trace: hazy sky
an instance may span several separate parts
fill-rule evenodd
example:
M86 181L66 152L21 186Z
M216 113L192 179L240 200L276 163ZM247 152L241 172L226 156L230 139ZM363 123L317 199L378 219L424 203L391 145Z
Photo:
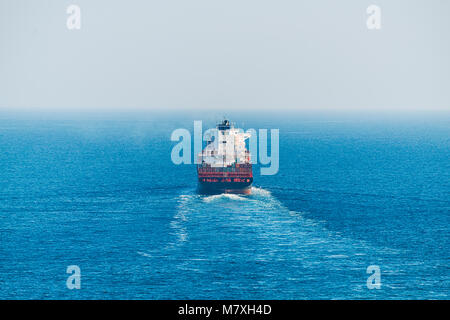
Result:
M0 109L18 110L23 109L93 110L134 109L158 110L195 108L259 110L347 109L450 110L450 0L399 1L331 0L162 0L156 1L120 0L0 0ZM69 31L66 26L67 8L71 3L81 7L81 29ZM381 30L368 30L366 9L371 3L381 7Z

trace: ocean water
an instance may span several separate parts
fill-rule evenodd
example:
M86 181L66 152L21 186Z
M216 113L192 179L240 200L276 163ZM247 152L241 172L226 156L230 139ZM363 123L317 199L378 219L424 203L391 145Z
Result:
M247 119L244 128L280 128L280 167L277 176L261 176L256 165L252 195L200 195L196 193L196 173L194 165L174 165L169 158L174 143L169 140L173 129L183 127L192 131L193 123L188 119L150 118L98 120L24 119L3 117L0 121L0 299L448 299L450 292L450 119L414 121L297 119ZM81 270L81 289L68 290L66 267L77 264ZM367 266L378 265L381 272L381 289L367 288Z

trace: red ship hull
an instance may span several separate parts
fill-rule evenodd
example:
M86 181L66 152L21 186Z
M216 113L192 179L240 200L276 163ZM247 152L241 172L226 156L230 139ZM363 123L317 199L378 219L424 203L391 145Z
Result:
M253 180L252 168L250 164L245 164L240 166L213 168L209 166L198 166L198 189L200 193L210 194L223 193L229 193L250 194Z

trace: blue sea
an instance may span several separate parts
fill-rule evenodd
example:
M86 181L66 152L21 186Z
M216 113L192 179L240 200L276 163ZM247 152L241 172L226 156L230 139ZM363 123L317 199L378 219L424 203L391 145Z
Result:
M173 145L170 136L174 129L183 128L193 131L193 120L203 120L204 129L211 128L220 117L208 116L154 115L101 117L23 116L5 114L0 117L0 299L450 299L450 117L403 119L397 116L361 117L342 115L298 115L273 117L269 115L233 115L238 127L280 129L280 165L277 175L262 176L259 165L254 166L254 184L251 195L199 195L196 191L196 170L194 165L174 165L170 156ZM67 289L67 266L78 265L81 271L81 289ZM380 289L368 289L368 266L378 266L380 270Z

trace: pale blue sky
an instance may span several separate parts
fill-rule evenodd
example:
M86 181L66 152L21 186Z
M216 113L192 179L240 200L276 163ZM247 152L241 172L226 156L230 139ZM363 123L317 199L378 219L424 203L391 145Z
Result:
M450 1L442 0L403 1L327 0L312 1L288 0L179 0L140 1L90 0L0 0L0 109L19 110L25 109L90 110L137 109L154 110L183 109L302 110L339 109L450 110ZM366 28L366 8L372 4L380 5L382 12L382 29L377 32ZM81 7L81 31L69 31L66 27L66 7L74 3Z

